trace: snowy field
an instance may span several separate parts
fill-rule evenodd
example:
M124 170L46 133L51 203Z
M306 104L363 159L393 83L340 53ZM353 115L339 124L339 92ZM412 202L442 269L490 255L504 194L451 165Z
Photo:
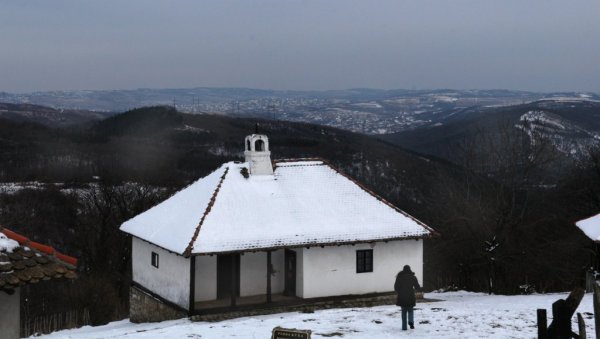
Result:
M222 338L270 339L272 328L279 326L287 328L309 329L313 331L312 338L335 338L358 339L412 337L421 338L535 338L537 334L536 321L536 308L546 308L550 317L552 302L567 297L567 293L555 294L519 296L489 296L484 294L464 292L450 292L448 293L427 293L426 298L442 299L443 301L418 304L415 310L415 330L401 331L400 308L395 306L381 306L369 308L354 308L325 310L312 313L289 313L241 318L214 323L200 322L191 322L186 319L149 324L133 324L125 320L98 327L85 327L80 329L60 331L42 337L47 339L68 338ZM577 311L583 314L586 321L588 337L594 333L593 318L592 294L586 294ZM575 321L572 329L576 329Z

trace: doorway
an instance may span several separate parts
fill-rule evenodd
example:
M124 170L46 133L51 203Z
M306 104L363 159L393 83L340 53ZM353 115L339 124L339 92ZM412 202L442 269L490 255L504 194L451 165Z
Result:
M240 293L240 254L231 254L229 255L217 255L217 299L222 299L231 298L232 290L232 282L235 278L235 289L236 297L239 297Z
M289 296L296 296L296 252L292 250L286 250L284 255L285 267L285 282L284 295Z

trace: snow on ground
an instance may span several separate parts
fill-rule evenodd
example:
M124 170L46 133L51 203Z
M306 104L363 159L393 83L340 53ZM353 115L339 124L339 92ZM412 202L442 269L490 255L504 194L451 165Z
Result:
M286 313L261 316L247 317L213 323L203 322L192 322L186 319L157 323L133 324L126 320L111 323L103 326L61 331L42 337L47 339L90 338L229 338L249 339L270 338L272 329L278 326L287 328L308 329L313 331L312 338L325 338L329 337L351 339L393 338L404 337L429 338L443 337L450 338L532 338L537 337L536 316L536 309L545 307L550 317L552 302L567 297L568 293L519 296L490 296L478 293L462 292L449 292L447 293L428 293L425 297L444 301L417 304L415 311L415 330L401 331L400 308L395 306L382 306L367 308L354 308L323 310L312 313ZM586 294L577 311L584 316L588 333L594 333L593 318L592 294ZM572 329L576 329L575 318Z

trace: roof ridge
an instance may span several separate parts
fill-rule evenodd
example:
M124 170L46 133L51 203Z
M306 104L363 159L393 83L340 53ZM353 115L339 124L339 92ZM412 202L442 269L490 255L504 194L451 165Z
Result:
M19 244L19 246L25 246L33 249L39 252L41 252L63 263L73 267L77 266L78 259L74 257L61 253L51 246L36 242L31 240L25 236L6 228L0 225L0 232L7 236L7 238L17 241Z
M321 161L325 163L326 161L325 159L318 157L308 157L306 158L292 158L274 159L273 162L276 163L296 162L303 161Z
M348 175L337 168L330 162L324 159L321 159L325 165L329 166L333 170L337 173L343 176L358 186L363 190L378 200L400 213L406 217L409 218L427 230L431 232L431 236L439 236L440 234L435 230L429 226L422 222L388 201L371 190L358 181Z
M216 198L219 192L223 182L229 170L229 166L226 167L224 172L220 179L220 180L212 196L198 225L195 230L190 242L183 253L184 257L189 257L193 249L193 246L199 234L199 232L203 224L206 217L210 212L216 200Z

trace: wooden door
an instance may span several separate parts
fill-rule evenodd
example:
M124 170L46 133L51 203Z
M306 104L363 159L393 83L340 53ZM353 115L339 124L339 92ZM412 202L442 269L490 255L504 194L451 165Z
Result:
M222 299L231 298L232 286L232 282L235 278L235 283L236 297L239 297L240 293L240 254L234 254L232 255L217 255L217 299Z

